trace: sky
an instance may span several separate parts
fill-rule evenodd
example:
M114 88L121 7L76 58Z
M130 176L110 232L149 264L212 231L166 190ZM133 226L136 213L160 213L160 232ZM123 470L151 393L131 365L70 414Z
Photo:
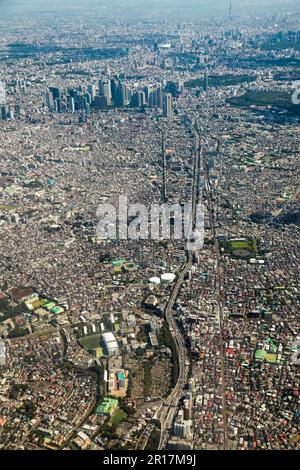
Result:
M208 16L215 16L228 15L230 0L0 0L0 18L18 16L36 15L49 11L67 11L82 12L86 14L96 12L101 16L109 16L114 18L133 17L137 14L151 16L160 16L167 17L168 15L181 17L184 14L207 17ZM300 5L299 0L232 0L233 13L237 14L250 11L254 14L259 13L273 13L277 11L282 11L291 12L296 10L300 11Z

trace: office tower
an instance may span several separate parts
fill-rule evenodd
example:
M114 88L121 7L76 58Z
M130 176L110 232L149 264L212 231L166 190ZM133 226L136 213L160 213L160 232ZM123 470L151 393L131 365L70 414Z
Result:
M59 113L61 112L61 99L59 98L57 99L55 99L54 103L55 107L55 111Z
M145 94L146 103L149 103L149 97L151 92L151 88L149 86L145 86L143 89L143 90Z
M1 117L3 120L7 120L8 118L8 113L7 106L4 104L2 104L1 107Z
M54 101L55 100L59 100L61 97L61 93L59 88L55 87L49 87L49 91L52 93Z
M138 94L135 92L132 96L130 102L130 106L136 108L138 107Z
M151 91L149 95L149 101L148 99L149 107L152 108L153 108L157 106L157 95L156 91Z
M101 96L105 96L107 99L109 105L111 102L112 97L111 84L111 80L107 81L108 80L102 80L102 78L99 82L99 95Z
M116 79L111 79L110 84L111 82L111 94L113 102L116 103L118 96L118 90L120 86L120 84L118 80Z
M102 79L100 79L99 82L99 95L102 96L103 96L104 91L104 87L105 81Z
M121 91L121 106L124 107L126 106L129 100L128 88L127 88L126 84L122 83L121 83L120 87Z
M157 107L161 109L163 108L163 92L161 87L159 87L156 92L157 98Z
M91 101L93 101L96 95L96 86L94 84L90 84L88 87L88 92L91 97Z
M92 96L89 92L86 92L83 97L86 102L90 104L91 104L94 99L96 95L95 95L93 99Z
M9 107L8 112L8 119L13 120L14 120L14 112L12 107Z
M14 111L15 111L15 115L16 119L20 119L21 115L20 109L20 105L19 104L15 104Z
M89 94L85 94L81 99L81 109L82 109L86 110L88 105L90 105L90 96Z
M50 110L54 109L54 100L53 95L51 91L47 91L45 95L45 103L46 107Z
M103 85L103 95L107 100L108 105L111 105L111 101L112 97L111 92L111 86L110 82L111 81L107 82Z
M75 99L76 99L76 98L78 95L78 90L73 89L69 89L68 91L69 95Z
M94 108L99 109L106 109L108 105L107 98L104 96L96 96L94 101L92 105L93 105Z
M152 108L153 108L157 106L157 96L156 89L155 91L151 91L149 95L149 101L148 99L149 107Z
M5 105L6 103L6 94L5 85L0 80L0 103L1 105Z
M140 108L144 107L146 103L146 97L144 92L142 91L138 91L137 94L137 107Z
M173 98L171 94L170 93L166 93L164 96L163 105L163 116L169 118L167 119L172 119L173 115Z
M75 112L75 102L74 97L70 96L68 96L68 109L71 114L74 114Z
M209 87L208 78L208 72L206 68L205 71L204 77L203 90L206 91L207 91Z

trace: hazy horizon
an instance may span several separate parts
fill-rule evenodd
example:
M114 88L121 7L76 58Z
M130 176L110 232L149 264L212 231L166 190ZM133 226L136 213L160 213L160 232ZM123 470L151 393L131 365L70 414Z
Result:
M22 15L36 15L54 11L60 12L64 11L78 13L84 12L86 14L92 13L117 19L132 17L145 14L147 17L152 16L173 17L178 15L182 16L201 16L205 17L212 16L224 16L228 14L230 0L116 0L64 0L63 2L59 0L29 0L0 0L0 15L4 18ZM287 13L291 13L296 10L300 10L299 4L299 0L232 0L232 4L233 14L241 14L245 13L260 14L274 13L282 11Z

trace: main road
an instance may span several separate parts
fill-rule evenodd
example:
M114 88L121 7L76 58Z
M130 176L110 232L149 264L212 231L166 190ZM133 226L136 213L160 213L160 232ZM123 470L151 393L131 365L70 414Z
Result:
M219 337L221 377L222 401L223 429L224 433L223 444L224 450L229 450L228 429L228 417L226 393L226 383L225 366L224 343L223 334L224 324L223 305L222 301L221 282L222 276L220 255L216 229L214 207L211 195L211 190L208 172L204 171L204 180L207 190L207 199L209 212L210 224L214 242L214 248L217 264L216 272L217 288L217 301L218 315ZM217 190L219 189L219 184Z
M169 431L173 422L178 408L178 404L183 395L185 385L188 379L188 357L184 338L180 329L174 317L174 305L184 282L185 277L191 268L193 261L193 252L187 245L186 254L186 261L177 278L167 305L165 312L165 317L176 348L179 371L176 384L172 391L160 406L156 413L156 418L161 422L161 431L159 449L164 449L167 443L169 435ZM188 233L192 233L196 227L197 205L199 201L200 189L201 181L200 176L200 172L203 168L203 150L200 144L200 140L197 127L195 124L195 156L193 170L192 197L192 208ZM192 242L188 236L187 243Z

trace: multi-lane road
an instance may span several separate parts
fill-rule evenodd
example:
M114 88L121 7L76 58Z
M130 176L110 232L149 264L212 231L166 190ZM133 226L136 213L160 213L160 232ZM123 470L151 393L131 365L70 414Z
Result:
M228 434L228 418L226 394L226 387L225 364L223 330L224 326L223 309L221 286L221 281L222 277L221 272L221 266L219 249L215 223L215 217L214 206L211 195L211 191L208 172L204 170L204 182L207 189L207 200L209 212L210 224L214 242L214 249L217 263L216 274L217 300L217 313L219 332L220 357L222 397L223 430L224 430L223 446L225 451L229 449Z
M165 317L169 327L176 349L178 361L179 371L177 382L173 390L160 406L156 413L156 418L161 422L161 434L160 438L159 449L164 449L167 443L169 435L169 431L171 427L178 409L178 404L183 395L185 385L187 381L189 368L188 359L184 338L174 316L174 305L184 282L185 277L191 268L193 260L193 251L187 248L186 251L186 261L180 273L172 290L165 312ZM188 233L192 232L196 229L197 205L199 198L201 182L200 173L203 166L203 150L200 144L200 140L197 127L195 125L195 153L193 173L192 198L192 208ZM188 248L190 240L189 236L186 241Z

